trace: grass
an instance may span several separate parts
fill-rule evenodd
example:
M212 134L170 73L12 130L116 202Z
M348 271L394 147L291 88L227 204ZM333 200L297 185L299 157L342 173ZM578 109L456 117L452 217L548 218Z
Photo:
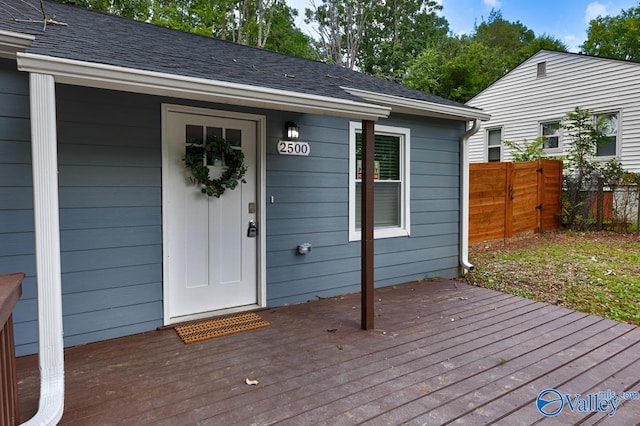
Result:
M470 247L469 258L476 268L465 277L469 283L523 297L566 307L579 311L640 326L640 240L637 235L608 232L580 232L562 231L549 233L521 236L505 242L499 241L474 244Z

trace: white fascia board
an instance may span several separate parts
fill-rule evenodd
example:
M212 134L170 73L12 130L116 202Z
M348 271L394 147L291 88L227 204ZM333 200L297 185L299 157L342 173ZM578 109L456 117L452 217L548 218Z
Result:
M491 115L482 111L467 107L460 107L435 103L426 101L367 91L347 87L343 87L344 90L353 95L381 105L389 106L393 112L404 113L415 115L450 119L465 120L465 121L478 119L484 121L490 120Z
M277 110L336 116L357 119L375 120L388 117L391 109L386 106L294 92L249 85L149 71L26 53L20 53L18 57L18 69L22 71L53 75L56 82L68 84L188 99Z
M11 59L15 59L17 53L26 51L26 49L30 47L34 39L35 41L35 36L19 33L0 30L0 57L3 57Z

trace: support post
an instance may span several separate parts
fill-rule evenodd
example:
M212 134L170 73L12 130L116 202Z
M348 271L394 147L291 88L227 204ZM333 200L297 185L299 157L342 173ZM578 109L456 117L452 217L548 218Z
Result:
M361 329L368 330L374 328L374 156L375 130L374 121L362 120L362 149L361 220Z
M597 203L596 207L597 223L597 230L603 230L604 218L604 181L603 177L598 177L596 201Z

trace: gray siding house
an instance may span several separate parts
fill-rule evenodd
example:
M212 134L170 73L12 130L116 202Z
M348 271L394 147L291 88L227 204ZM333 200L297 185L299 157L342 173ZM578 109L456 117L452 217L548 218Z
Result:
M521 144L525 139L531 141L540 136L545 137L545 153L551 156L565 155L567 141L563 139L563 130L558 126L566 115L577 107L590 110L606 119L609 142L598 149L598 159L605 161L614 158L619 159L625 169L640 173L640 63L595 57L572 53L565 53L541 50L470 100L467 105L483 109L491 115L491 120L482 123L482 129L469 139L469 157L471 162L508 161L512 158L509 148L503 144L503 139Z
M0 274L24 271L23 295L14 314L17 355L39 352L43 384L43 399L53 405L64 389L62 347L144 332L161 326L218 314L293 303L357 291L361 288L361 228L360 186L372 184L375 199L375 287L436 276L457 278L462 267L469 267L466 257L466 140L489 116L482 111L339 67L149 25L70 6L44 1L45 20L56 17L45 26L38 1L6 0L0 10ZM246 182L216 198L204 195L191 181L183 160L187 143L201 142L211 135L220 136L245 154ZM361 145L372 144L364 129L375 129L375 172L360 163ZM288 141L285 123L296 122L300 139ZM206 159L213 176L225 169L220 158ZM311 244L308 254L298 254L298 245ZM62 409L53 407L48 415L54 420ZM288 150L303 150L306 155L286 155ZM250 232L251 222L258 227L254 237ZM373 180L363 183L362 172Z

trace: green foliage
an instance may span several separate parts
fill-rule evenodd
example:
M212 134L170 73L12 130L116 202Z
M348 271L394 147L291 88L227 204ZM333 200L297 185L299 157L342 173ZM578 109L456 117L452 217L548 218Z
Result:
M603 117L598 118L590 111L576 107L573 111L567 114L562 126L566 130L565 135L567 155L565 161L566 170L564 174L563 183L565 190L563 201L563 224L572 229L586 229L594 224L594 220L590 219L590 213L596 194L598 177L600 177L600 163L594 160L599 145L607 141L601 130Z
M544 152L544 143L546 138L541 136L529 142L525 139L522 144L518 144L507 140L503 140L503 144L509 148L510 148L510 153L514 162L525 162L534 161L545 157Z
M355 0L323 0L319 6L312 3L315 7L305 10L305 22L316 24L320 39L315 43L321 58L328 63L337 64L353 69L355 66L363 37L364 29L371 19L372 3Z
M409 87L461 102L465 102L502 76L505 70L503 66L501 57L497 51L481 43L465 38L454 38L445 43L449 49L436 48L426 48L411 65L404 79L403 83Z
M287 6L285 0L111 0L59 0L64 3L69 3L99 11L122 16L182 31L220 38L296 56L314 59L319 58L310 38L294 25L298 11Z
M119 15L175 29L237 42L300 57L325 60L387 79L400 82L410 87L461 102L467 101L540 49L567 51L564 44L548 35L538 36L519 21L511 22L504 19L500 11L492 10L488 18L476 26L474 34L467 36L454 36L449 33L449 24L442 14L443 6L437 0L395 0L391 2L365 2L357 0L318 0L305 10L306 22L317 25L318 36L315 41L295 26L296 10L288 7L285 0L58 0L96 10Z
M321 58L327 62L341 64L348 68L357 68L364 72L385 78L399 81L404 75L408 64L427 46L436 45L447 37L448 25L447 20L437 14L443 7L433 0L395 0L392 4L388 2L365 2L354 0L324 0L305 11L306 23L313 23L318 26L319 39L317 45Z
M640 61L640 39L638 35L640 31L640 5L622 11L620 15L616 16L612 16L598 17L590 22L587 32L587 39L581 46L582 52L586 54L611 58L634 61Z
M640 243L634 235L605 232L567 232L541 234L509 244L482 244L470 248L470 259L477 267L466 276L469 283L544 302L560 305L583 312L633 324L640 325L640 314L637 307L640 302Z
M536 37L534 33L520 22L513 23L503 19L500 11L492 11L488 19L476 27L476 33L470 36L452 37L441 41L436 45L428 45L410 64L403 80L404 85L461 102L467 101L542 48L549 50L566 51L566 46L561 42L547 35Z
M562 127L566 130L565 135L568 140L567 149L567 164L570 169L580 177L582 181L591 177L598 168L598 163L593 161L593 157L597 154L597 146L606 142L606 138L601 130L604 117L596 117L590 110L577 107L574 110L566 115Z
M200 187L202 193L208 196L214 196L218 199L227 189L232 190L236 188L239 182L246 183L244 176L246 174L247 168L244 163L244 153L239 149L235 149L226 141L222 139L213 137L207 140L205 144L201 145L197 144L191 144L187 145L184 161L186 166L191 172L193 182ZM225 168L219 179L210 179L210 171L205 161L206 158L220 158Z
M439 14L442 10L442 6L433 0L394 0L392 8L389 2L371 2L372 6L369 21L365 27L357 62L358 67L364 72L395 81L401 81L405 74L408 66L420 52L429 47L439 46L446 40L449 29L447 20Z
M70 4L98 11L123 16L132 19L143 21L145 21L149 18L152 5L152 0L58 0L62 3Z

